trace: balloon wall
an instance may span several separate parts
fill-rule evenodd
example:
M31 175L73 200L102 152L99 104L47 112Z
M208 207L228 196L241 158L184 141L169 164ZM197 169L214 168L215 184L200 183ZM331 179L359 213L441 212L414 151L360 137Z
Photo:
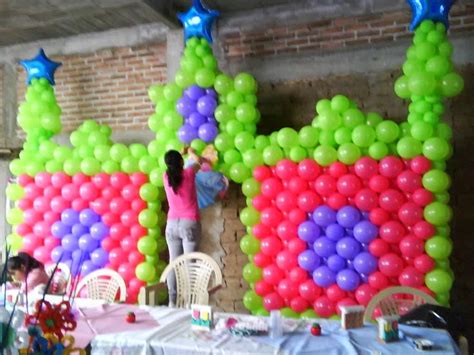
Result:
M162 208L163 194L164 154L171 149L179 150L188 144L200 153L210 143L219 151L218 169L235 182L241 184L248 205L239 214L248 231L239 244L250 261L243 267L243 276L250 286L243 303L253 314L267 314L271 310L280 308L285 316L335 316L343 304L367 304L378 291L393 285L403 285L417 288L436 297L441 304L448 304L453 278L448 259L452 248L449 223L453 214L448 204L451 179L446 172L446 161L452 153L451 128L440 120L444 110L443 98L457 95L462 89L464 80L452 69L452 46L447 38L445 24L425 19L417 28L403 68L403 74L395 83L395 94L410 101L408 119L401 123L383 119L378 113L361 111L355 102L342 95L317 101L313 123L298 130L286 127L269 135L256 135L260 114L257 108L257 82L249 73L239 73L234 78L219 71L210 45L209 28L202 35L186 17L195 16L207 17L216 15L195 1L191 12L183 15L187 41L179 69L173 81L165 85L153 85L148 92L156 110L147 123L156 136L147 146L139 144L126 145L111 142L111 129L88 119L70 135L71 146L57 145L50 138L61 131L60 111L54 95L52 74L30 78L25 102L20 106L18 122L27 135L20 157L11 163L10 168L18 182L7 187L7 195L16 203L7 216L15 231L7 239L13 250L25 250L47 264L61 259L70 264L73 271L82 275L103 267L116 269L128 283L128 302L134 302L140 286L157 281L166 264L157 256L167 248L162 231L166 218ZM40 55L24 63L50 61Z

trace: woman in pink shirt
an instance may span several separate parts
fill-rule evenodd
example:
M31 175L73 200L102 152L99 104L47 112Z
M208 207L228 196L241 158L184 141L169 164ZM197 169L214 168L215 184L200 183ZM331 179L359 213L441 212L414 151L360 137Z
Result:
M48 282L49 278L44 269L44 265L40 262L26 253L21 252L16 256L10 257L7 262L7 268L8 272L13 278L21 283L21 290L27 294L33 291L39 292L40 288L43 293Z
M179 152L171 150L166 153L164 158L167 166L167 170L164 175L164 185L169 207L165 234L169 252L170 262L184 253L196 252L201 233L201 228L195 182L196 172L199 170L202 159L195 154L193 150L189 149L188 153L193 162L191 166L185 168L183 158ZM171 273L167 280L169 292L169 298L170 306L174 306L176 302L176 281L174 273Z

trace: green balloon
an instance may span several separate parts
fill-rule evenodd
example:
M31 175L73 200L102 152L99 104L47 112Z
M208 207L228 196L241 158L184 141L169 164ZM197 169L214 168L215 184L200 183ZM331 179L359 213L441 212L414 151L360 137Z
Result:
M424 212L424 216L425 220L432 224L436 226L440 226L445 225L451 220L452 216L452 209L447 205L440 202L433 202L425 207Z
M92 176L100 172L101 170L101 164L97 159L88 157L83 160L80 165L81 170L85 175Z
M24 195L24 190L22 186L17 184L8 184L6 191L6 195L10 200L15 201L20 200Z
M253 135L248 132L243 131L245 132L238 133L235 137L234 142L236 148L242 152L244 152L252 148L253 148L255 142L254 137Z
M435 56L437 50L436 46L429 42L425 41L424 42L417 44L416 45L416 53L418 58L423 61L426 61L431 58Z
M298 133L294 129L286 127L279 130L277 138L278 144L283 148L290 148L298 144L299 138Z
M313 319L320 318L315 312L313 309L308 309L300 314L301 318L306 319Z
M6 221L7 219L8 224L13 225L17 225L23 222L23 211L18 208L12 208L7 211Z
M23 241L22 237L16 234L8 234L6 238L7 245L10 247L12 252L15 252L22 248Z
M24 166L23 162L19 159L15 159L11 161L9 165L9 168L12 174L16 176L21 175L24 171Z
M242 191L245 196L251 198L259 194L260 192L260 182L253 178L247 178L242 184Z
M443 293L439 294L436 294L436 296L435 298L438 303L443 306L448 307L449 307L450 295L449 293Z
M441 236L436 236L429 239L425 244L425 250L428 255L435 259L447 259L451 255L452 249L452 244L449 239Z
M120 164L112 160L107 160L102 163L102 169L105 173L110 174L112 174L119 171L120 169Z
M233 135L232 137L229 133L223 132L216 136L214 143L217 150L221 152L224 152L234 148L234 142Z
M392 143L397 140L400 134L400 129L398 125L394 122L390 120L385 120L387 121L380 122L376 127L376 136L378 140L384 143Z
M206 68L201 68L203 69L200 69L196 72L195 77L196 83L200 86L204 88L208 88L212 86L213 86L215 80L215 76L214 72L210 69Z
M113 144L111 148L110 149L110 155L111 159L117 162L121 163L123 159L129 155L129 149L123 144L117 143L119 144Z
M319 142L320 140L320 145L322 145L334 147L336 146L335 135L334 131L322 130L320 133Z
M310 126L304 126L299 132L299 143L302 147L311 148L315 147L317 145L319 137L319 131L317 128Z
M157 251L158 245L157 241L153 238L149 236L145 236L145 237L140 238L137 244L137 248L140 253L144 255L154 255Z
M272 166L277 164L284 156L283 152L280 147L274 145L270 145L263 150L263 160L266 165Z
M257 85L256 81L251 74L245 73L241 73L236 76L234 80L234 84L236 91L237 91L243 94L250 94L255 92L257 87Z
M331 108L335 111L342 114L344 112L350 107L350 101L346 96L340 95L335 95L331 100L330 105L331 103Z
M93 146L81 145L76 150L80 158L84 159L86 158L93 157L94 149L94 147Z
M122 161L121 163L121 167L124 172L130 174L139 170L138 163L137 159L131 156L126 156Z
M319 127L324 130L334 130L338 128L341 124L342 121L340 116L337 112L330 110L326 110L318 116L316 117L316 121Z
M436 135L441 138L447 141L448 141L452 138L453 134L451 127L447 124L442 122L438 124L436 128Z
M245 102L241 103L237 106L235 112L236 119L243 123L250 123L255 121L257 117L257 111L255 107L248 103Z
M371 144L368 150L368 155L374 159L379 160L383 158L389 154L389 150L387 145L385 143L381 142L376 142L372 144Z
M238 162L242 161L242 155L237 150L233 149L232 149L225 152L223 157L226 164L232 165Z
M337 152L333 147L327 146L322 145L317 147L314 152L314 158L317 162L319 164L322 166L328 166L337 160Z
M397 151L400 156L405 159L410 159L415 157L416 156L421 154L422 148L421 142L412 137L402 137L398 142L396 146Z
M426 96L432 94L436 88L436 81L434 77L430 74L423 71L421 71L414 74L408 79L409 89L413 95L417 95Z
M432 137L424 142L423 147L423 153L428 159L433 160L443 160L447 158L449 154L450 150L449 143L445 140L441 138L437 137Z
M74 159L67 159L64 163L64 171L69 175L74 175L80 172L80 163L78 160Z
M338 160L345 164L351 165L353 164L360 158L361 154L359 147L352 143L345 143L339 147L337 151Z
M220 74L216 76L214 84L214 87L218 94L225 95L234 89L234 83L232 79L228 75L222 74Z
M289 318L293 318L295 319L299 318L299 314L292 310L291 308L285 307L280 310L283 317Z
M298 146L293 146L295 147L290 148L289 157L292 161L298 162L298 163L307 158L308 156L307 150L302 147Z
M259 309L263 307L263 305L262 298L256 294L253 290L249 290L244 294L243 301L244 306L249 310L255 312Z
M239 162L232 164L229 173L230 171L230 178L237 183L241 184L244 181L251 176L251 172L249 168L242 162Z
M374 128L375 129L378 125L380 123L384 120L383 119L378 113L370 112L367 115L367 125Z
M433 169L424 174L422 180L423 186L428 190L436 194L444 192L449 189L451 184L451 180L448 174L441 170Z
M138 217L139 222L143 227L148 228L152 228L156 226L158 222L158 218L156 213L153 211L149 209L145 209L140 212L140 213Z
M420 141L425 141L431 137L433 136L434 130L432 125L431 124L424 121L417 121L412 124L410 132L413 138L414 138Z
M360 125L356 127L355 127L352 133L352 140L357 146L362 147L368 147L375 141L376 135L376 134L373 128L367 125Z
M462 77L458 74L453 72L450 73L445 75L441 80L441 91L444 96L449 97L453 97L457 95L463 90L464 86L464 81Z
M334 135L334 139L337 144L341 145L347 143L351 143L352 141L352 131L350 128L346 127L340 127L335 131Z
M147 147L142 144L131 144L129 147L130 154L135 158L139 159L140 158L146 155L147 155L148 151L147 152Z
M104 162L111 159L110 154L110 147L106 145L99 145L94 147L94 157L98 160L102 162ZM64 161L65 160L61 160L57 159L60 161ZM55 158L56 156L56 151L55 153ZM68 157L64 158L67 159L67 158Z
M262 270L256 266L252 263L247 263L244 267L242 271L242 275L244 279L245 280L249 283L254 283L262 279Z
M403 99L407 99L411 96L411 92L409 88L409 79L406 75L399 77L396 81L394 85L394 90L397 96Z
M425 279L425 284L429 289L437 294L449 293L453 283L453 279L451 275L447 271L439 269L436 269L426 274Z
M244 130L243 124L239 121L235 119L236 120L231 120L227 122L226 126L226 130L230 135L235 136Z
M326 111L331 110L332 110L332 103L330 100L326 99L322 99L317 102L315 108L316 112L320 115Z
M447 204L450 202L450 194L447 192L440 192L442 193L437 193L435 196L435 200L442 203Z
M360 110L355 108L351 108L351 109L346 110L343 115L343 123L346 127L353 128L354 128L365 123L365 117L364 115Z
M255 148L262 151L268 146L270 145L270 139L266 136L262 135L258 135L255 139Z
M159 191L157 187L154 185L150 183L144 183L140 188L139 192L140 196L144 201L148 202L152 202L157 200L159 195Z
M255 208L251 207L245 207L240 213L240 219L242 223L246 226L250 226L251 227L260 222L260 214Z
M256 166L263 165L263 157L262 152L256 149L250 149L243 153L242 157L244 163L248 168L252 169L256 167Z
M226 99L227 104L235 108L244 101L244 98L242 94L236 91L232 91L227 94Z
M424 69L424 67L423 62L420 61L416 59L407 59L403 65L402 70L403 68L403 73L408 77Z
M154 168L158 167L158 163L156 159L148 155L146 155L139 158L138 165L139 170L145 174L149 174Z
M260 241L254 237L250 235L245 235L240 241L240 247L243 253L247 254L248 255L254 255L260 251Z
M451 65L449 61L446 57L439 55L438 56L434 56L429 59L426 64L426 68L427 72L431 73L437 76L438 77L440 77L448 73L450 69Z
M145 282L150 282L156 278L156 270L153 264L147 262L143 262L138 265L137 266L135 270L135 274L138 279Z
M43 158L48 160L53 158L55 149L57 148L57 144L51 141L47 140L42 142L41 141L39 148L39 152L40 154Z
M216 119L219 123L224 124L230 121L231 120L236 119L235 110L230 106L226 104L220 104L220 105L216 107L214 114Z

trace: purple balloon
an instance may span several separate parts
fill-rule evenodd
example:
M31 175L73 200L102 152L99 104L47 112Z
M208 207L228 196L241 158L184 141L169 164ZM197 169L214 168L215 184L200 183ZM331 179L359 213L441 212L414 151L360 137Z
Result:
M207 117L207 122L217 126L218 122L217 121L214 117Z
M83 276L83 277L94 271L98 269L98 267L97 266L93 264L91 260L87 260L82 264L81 271L81 276Z
M176 108L177 112L185 118L190 116L191 113L195 112L196 108L196 103L188 97L184 96L179 99L176 104Z
M334 241L325 236L318 238L314 243L313 247L316 254L322 257L328 257L334 254L336 250L336 245Z
M94 224L93 224L90 229L90 234L92 238L99 241L106 237L109 233L109 228L102 222L98 222Z
M343 206L337 213L337 223L346 228L352 228L360 221L361 217L361 215L358 209L352 206Z
M217 98L217 93L214 89L210 88L206 89L205 92L206 94L215 98Z
M56 221L51 227L51 233L54 237L59 238L61 238L70 233L71 233L71 227L60 221Z
M314 243L321 233L321 230L319 226L315 223L311 221L306 221L302 223L301 223L298 228L298 235L300 239L309 243Z
M336 212L328 206L323 205L317 208L316 208L312 215L313 219L319 226L326 227L336 222Z
M184 91L185 95L194 101L197 101L198 99L206 94L206 91L202 88L196 85L192 85Z
M209 95L206 95L202 97L197 101L197 111L204 116L211 116L214 112L217 105L217 102L215 98Z
M370 242L377 237L378 232L378 228L374 224L369 221L361 221L355 225L353 230L354 238L358 240L359 242L364 243L368 243Z
M95 250L99 246L99 242L97 240L93 239L91 235L89 234L85 234L79 238L78 245L80 249L86 252L91 252Z
M370 215L369 212L365 211L360 214L362 214L362 218L366 220L368 220Z
M76 237L71 234L68 234L64 236L61 241L61 244L64 249L64 250L72 252L78 249L78 241Z
M59 262L61 259L61 262L63 262L71 259L71 253L70 251L66 251L62 246L56 246L51 252L51 260L55 263Z
M359 275L363 283L368 283L369 277L369 275L365 274L361 274Z
M316 284L321 287L328 287L335 283L336 279L336 274L327 266L319 266L313 273L313 279Z
M89 233L89 228L79 223L72 225L72 234L76 237L78 238L84 234Z
M67 209L65 209L61 214L61 220L64 224L68 226L72 226L77 223L79 222L79 216L78 212L71 208Z
M207 118L197 112L193 112L189 117L189 123L192 127L197 128L198 128L203 124L207 122Z
M209 143L213 141L214 140L218 133L218 128L214 125L209 123L205 123L199 127L198 134L199 138L203 140L204 142Z
M359 285L360 284L360 280L359 275L354 271L349 269L345 269L340 271L337 273L337 283L340 288L346 291L352 291L356 289Z
M105 250L101 248L97 248L97 249L93 251L90 255L91 260L94 265L100 268L105 266L109 260L108 255L108 254Z
M336 254L334 254L327 258L327 265L332 271L337 272L345 268L346 266L346 260L340 256Z
M344 228L336 223L334 223L326 227L325 233L328 238L334 241L337 241L344 237L345 233L345 232Z
M311 250L306 250L299 254L298 259L298 263L300 267L307 271L308 271L312 272L315 268L319 266L321 262L321 260L319 256L315 254L315 252Z
M353 264L356 271L360 273L369 274L375 271L377 268L378 261L376 257L375 257L371 254L367 252L360 252L354 259Z
M337 242L336 247L337 254L344 258L349 259L353 259L361 251L361 247L360 243L355 240L354 238L350 237L345 237Z
M91 209L87 208L87 209L82 210L79 215L79 219L80 223L84 225L89 227L100 220L100 216L97 214Z
M197 129L196 129L190 125L185 124L179 129L178 133L178 137L180 141L186 144L190 144L194 139L198 138L198 134Z

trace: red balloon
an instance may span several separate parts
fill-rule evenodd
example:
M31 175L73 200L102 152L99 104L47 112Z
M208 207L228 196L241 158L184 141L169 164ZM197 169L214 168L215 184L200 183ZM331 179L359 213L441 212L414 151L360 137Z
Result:
M144 201L138 198L132 201L131 206L132 210L136 211L138 213L140 212L147 207L147 203Z
M65 185L71 183L72 180L71 177L63 172L55 172L51 177L51 184L56 188L60 189Z
M298 227L290 222L286 220L284 220L278 225L277 230L277 234L280 238L282 240L290 240L297 237L297 235Z
M84 174L82 173L76 173L72 178L72 182L77 185L80 186L85 183L90 181L90 178Z
M263 211L264 209L272 206L271 200L263 195L256 195L252 200L252 205L255 209L259 211Z
M265 166L259 166L253 169L253 176L257 181L262 182L267 179L271 177L272 177L272 172L270 168Z
M402 205L405 201L405 199L403 195L398 191L393 189L388 189L380 194L379 199L379 203L380 207L389 212L394 212L399 210Z
M139 224L134 224L130 229L130 234L132 238L138 239L146 235L148 230Z
M76 199L71 202L71 206L74 210L79 211L89 207L89 202L83 199L79 198Z
M25 198L23 198L17 202L17 207L21 209L21 210L25 210L33 208L33 201L29 199Z
M262 182L261 187L261 193L266 197L272 199L276 197L283 189L283 186L279 179L275 178L276 177L271 177Z
M321 204L321 199L314 191L308 190L306 191L301 193L298 197L298 207L305 212L312 212L317 206Z
M425 274L433 270L436 265L435 261L429 256L425 254L424 254L417 256L414 260L413 264L416 269L422 273Z
M62 198L61 196L57 196L51 199L51 201L50 206L52 211L55 212L60 213L67 208L71 207L70 206L70 203Z
M43 221L40 221L36 223L33 228L33 234L40 238L45 238L46 236L51 234L51 224L47 223Z
M304 312L309 306L309 303L304 298L300 297L294 297L290 302L290 308L294 311L298 313Z
M129 182L129 176L126 174L121 172L117 172L117 173L112 174L110 178L110 182L111 186L117 189L121 189L126 186Z
M284 277L285 275L283 271L275 265L273 264L268 266L263 269L263 279L268 283L273 285L277 285Z
M365 180L370 178L378 173L378 165L377 161L369 157L361 157L354 165L354 171L356 175Z
M322 291L320 287L315 284L313 280L309 280L302 282L299 286L299 293L301 297L310 302L313 302L321 295Z
M24 222L32 226L39 222L41 219L41 214L33 209L29 209L25 211L24 210L23 218Z
M317 298L313 306L314 310L318 315L322 317L327 317L325 318L332 316L335 312L335 307L333 303L331 302L327 296L322 296L318 298Z
M308 279L308 275L307 271L297 266L292 268L288 275L290 280L298 284L300 284ZM293 255L295 254L290 254Z
M51 184L51 175L45 172L40 172L35 175L34 180L37 186L44 189L45 188Z
M399 278L399 281L400 285L410 287L420 287L422 286L424 282L424 278L423 274L419 272L416 268L409 266L404 269L400 274L398 280Z
M378 262L379 270L385 275L389 277L397 277L402 271L404 267L404 263L402 259L397 255L393 253L389 253L381 257Z
M130 203L128 202L124 199L120 197L116 197L110 201L109 207L110 211L111 212L115 214L119 214L119 215L130 209Z
M424 250L424 242L420 239L412 235L406 235L401 241L399 245L401 253L406 256L413 258L423 254Z
M386 190L390 187L390 183L389 179L384 176L380 175L375 175L370 178L369 183L369 187L374 191L380 193Z
M341 193L335 192L329 196L326 202L328 206L335 210L338 210L344 206L348 204L348 199L343 195Z
M431 161L425 157L423 156L419 156L414 158L410 161L410 167L412 171L420 175L421 175L425 173L431 169Z
M274 286L269 284L262 280L261 281L257 281L255 284L255 293L260 296L262 297L274 292Z
M135 250L131 250L128 256L128 262L133 266L131 267L136 268L137 265L145 261L145 256L140 253L139 251Z
M284 160L279 161L276 166L275 168L275 172L278 177L283 180L287 180L297 175L298 171L298 167L297 164L292 161L287 159L282 159Z
M77 189L77 186L71 183L67 183L69 184L64 185L61 190L61 195L64 199L68 201L72 201L77 198L79 197L79 189Z
M399 243L406 233L405 229L401 223L397 221L390 221L385 223L380 227L379 232L380 237L384 240L389 243Z
M374 224L379 226L389 221L390 219L390 214L386 211L380 208L376 208L369 212L369 220Z
M343 290L336 284L333 284L326 289L326 295L331 302L336 303L338 302L347 296L347 293Z
M128 291L133 294L135 294L139 292L141 288L146 286L146 283L136 278L132 278L129 282L128 287Z
M360 180L357 176L351 174L347 174L340 177L337 182L337 191L346 196L353 196L361 189L362 185L361 181Z
M285 299L291 299L297 296L298 294L298 285L287 279L284 279L279 282L277 289L278 294Z
M126 237L121 239L120 244L121 248L126 251L129 252L135 249L136 249L137 244L137 240L135 238L131 237Z
M299 176L293 176L289 181L288 185L288 189L292 192L296 194L300 193L308 189L308 185L307 181Z
M277 238L273 236L263 239L261 242L260 248L263 253L270 256L274 256L278 254L282 248L282 244L280 240Z
M368 284L363 284L359 286L355 292L355 297L358 303L364 306L367 306L370 301L375 295L378 292Z
M404 166L403 162L399 158L392 156L387 156L380 161L379 166L379 170L380 174L389 178L394 178L398 176L403 170Z
M423 216L423 212L422 208L417 205L416 204L411 202L407 202L401 206L398 212L398 216L401 222L405 224L407 226L412 226L422 220Z
M323 174L317 178L314 185L316 192L322 196L329 196L335 192L336 192L337 186L337 180L332 176L325 174Z
M44 239L44 245L48 250L52 250L53 249L61 244L60 240L52 236L49 236Z
M52 211L48 211L44 214L43 218L45 222L51 225L52 224L60 219L60 214L56 212Z
M92 183L99 189L102 189L110 185L110 175L109 175L105 173L98 173L91 178Z
M369 245L369 250L371 254L377 257L381 257L389 252L390 248L388 243L382 239L378 238L372 240Z
M45 246L41 246L37 248L36 248L33 253L33 257L42 263L45 264L50 260L50 250L48 250Z
M138 217L136 213L132 210L127 210L120 216L120 220L125 226L130 227L138 223Z
M125 251L120 248L115 248L109 252L109 263L114 266L117 267L123 262L127 259L127 255L126 255Z
M117 224L113 224L110 228L110 236L111 238L119 241L123 238L127 236L129 233L129 229L127 228L123 225L119 223L115 223Z
M306 242L298 238L294 238L288 242L287 249L292 253L297 255L303 251L306 250Z
M272 229L267 226L261 223L259 223L252 227L252 233L256 238L261 240L267 237L272 235Z
M24 174L22 174L18 176L17 180L19 185L23 187L25 187L29 184L34 182L34 179L28 175Z
M338 178L346 174L347 174L348 170L346 165L340 162L334 162L328 167L327 171L332 177L337 178Z
M424 207L429 204L434 200L434 196L433 193L423 188L420 188L413 192L413 193L411 197L413 201L413 202L422 207Z
M97 214L102 215L110 210L109 203L109 201L102 197L99 198L95 200L96 201L91 202L91 207Z
M263 304L264 308L268 311L277 310L283 308L285 305L284 301L279 294L278 294L274 292L269 294L264 297Z
M25 236L24 236L21 250L26 252L30 254L30 255L33 254L34 250L42 246L42 242L43 242L42 238L37 237L33 234L29 234Z
M79 194L83 200L87 201L91 201L95 199L99 196L100 193L98 189L93 183L89 182L88 182L81 185L79 190Z
M101 246L105 251L109 252L114 249L120 247L120 244L118 240L115 240L111 238L106 238L101 241Z
M106 225L110 226L116 223L119 223L120 221L120 216L117 215L109 212L107 212L102 216L102 220Z
M130 175L130 180L134 185L139 187L144 184L148 182L148 176L143 173L139 172L135 172Z
M341 307L344 307L357 305L357 302L355 301L351 298L345 298L337 302L337 303L335 308L338 315L341 315Z
M387 277L381 272L380 271L376 271L369 276L368 280L369 286L377 290L380 290L384 289L389 286L389 282Z
M296 208L288 212L288 220L292 223L296 225L298 225L305 221L307 217L305 212L304 212L300 209Z
M430 223L423 220L416 223L413 227L413 232L415 236L423 240L426 240L430 238L435 235L436 231L435 227L431 224Z
M31 226L25 223L18 224L15 228L16 233L21 236L25 236L28 234L32 233L32 229Z
M255 255L254 254L253 260L255 265L260 268L264 268L264 267L268 266L273 263L273 261L272 257L265 254L261 252L260 252Z
M378 206L378 198L377 194L373 191L367 188L364 189L362 189L355 195L354 200L355 204L360 210L365 211L370 211Z
M135 276L135 270L133 266L128 263L124 263L119 266L117 271L122 277L126 283L129 283L131 279L133 279Z
M276 197L276 206L282 211L289 211L297 207L298 198L295 194L289 191L284 191L279 193Z
M422 186L421 180L420 176L415 173L414 172L409 170L406 170L397 176L397 185L402 191L411 193Z
M277 227L280 222L282 221L283 217L282 213L276 208L274 207L269 207L264 209L261 213L260 220L261 218L261 223L269 227Z
M40 213L43 213L49 210L50 210L50 204L51 200L50 199L43 196L38 196L33 202L33 209Z
M128 184L122 189L121 194L122 196L125 200L130 202L139 197L139 187L136 187L138 186L132 184Z
M321 172L321 168L320 167L314 160L310 159L305 159L299 163L298 166L298 172L299 176L306 180L315 180L320 173Z
M294 268L298 265L297 256L293 254L286 250L283 250L278 253L276 257L276 263L279 268L283 270L289 270Z
M57 189L50 185L45 188L43 192L43 196L49 199L53 199L52 198L61 194L61 190Z
M116 197L119 197L120 195L120 194L119 190L111 186L108 186L102 189L102 197L104 197L106 199L110 200Z
M42 195L43 190L40 187L33 183L31 183L24 187L24 198L30 199L33 200Z

